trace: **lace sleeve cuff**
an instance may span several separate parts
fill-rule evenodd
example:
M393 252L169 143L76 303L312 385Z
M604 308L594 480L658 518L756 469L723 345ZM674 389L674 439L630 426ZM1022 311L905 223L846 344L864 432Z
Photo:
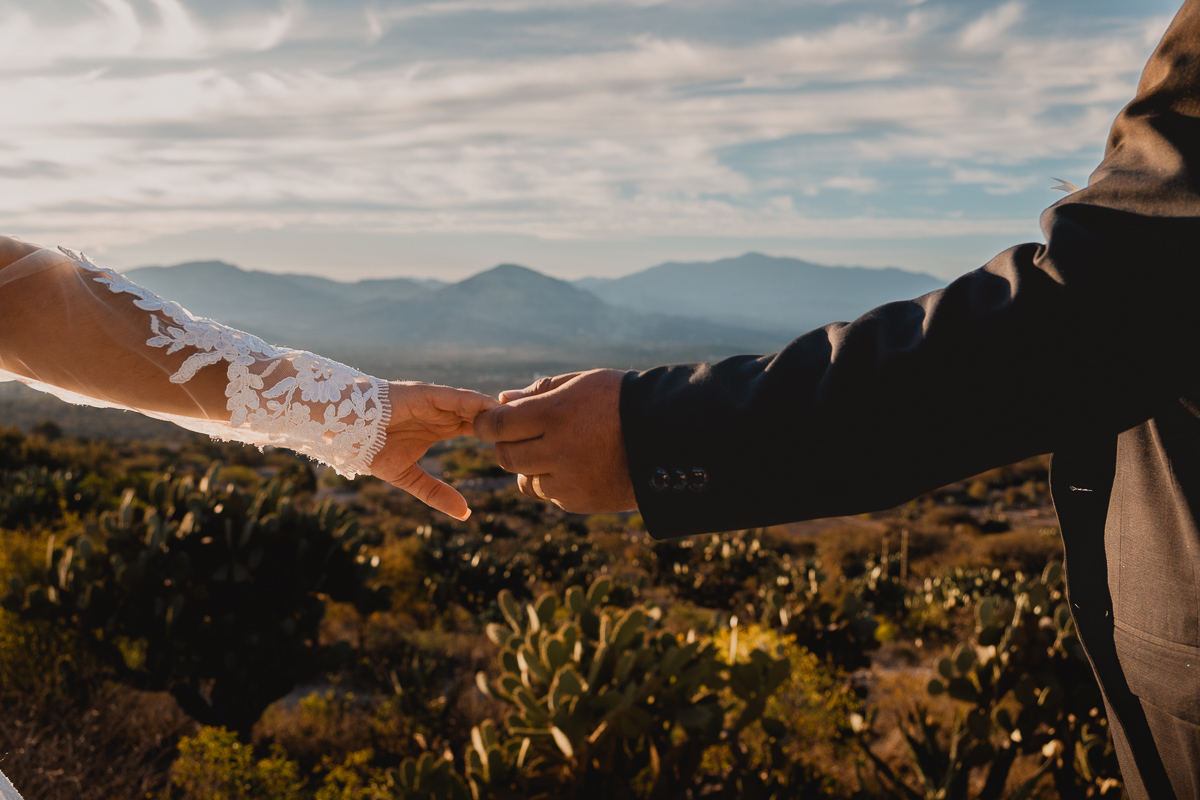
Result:
M162 299L117 272L100 267L84 254L62 249L73 262L114 293L133 295L133 305L148 313L146 345L187 356L180 367L168 378L172 384L188 384L203 367L226 364L225 407L229 414L228 420L191 418L168 414L150 414L221 439L289 448L329 465L346 478L367 473L374 457L384 444L390 413L388 382L312 353L273 346L259 338L208 319L195 317L179 304Z

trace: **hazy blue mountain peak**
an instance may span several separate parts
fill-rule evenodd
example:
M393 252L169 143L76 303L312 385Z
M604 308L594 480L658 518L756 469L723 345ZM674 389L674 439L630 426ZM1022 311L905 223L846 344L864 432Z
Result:
M739 256L704 262L668 262L616 279L583 279L575 284L594 293L609 304L647 313L663 313L796 335L823 324L852 319L885 302L920 296L945 284L932 276L893 268L829 267L795 258L773 256L750 251Z
M565 283L559 279L551 277L524 266L511 263L503 263L484 271L476 274L462 281L458 285L473 284L471 283L488 284L501 283L509 285L515 285L523 283L531 283L535 284L548 282Z

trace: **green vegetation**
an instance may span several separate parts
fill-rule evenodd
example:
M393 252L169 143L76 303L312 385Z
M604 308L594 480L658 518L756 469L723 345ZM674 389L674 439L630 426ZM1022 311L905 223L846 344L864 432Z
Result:
M268 705L291 691L298 681L314 678L350 655L347 648L319 647L316 638L327 600L351 602L364 615L388 607L388 587L367 587L376 567L362 551L379 537L362 528L350 512L328 501L306 511L293 502L291 486L274 481L252 495L231 483L219 487L217 475L234 471L214 465L198 483L189 477L155 481L143 494L127 488L116 511L101 514L98 526L86 525L82 533L48 537L45 578L26 587L15 577L6 607L27 619L52 620L76 634L117 680L140 689L171 692L185 712L202 722L229 726L246 735Z
M867 797L941 798L1116 797L1120 785L1098 693L1063 600L1057 536L1040 459L994 471L878 515L658 543L650 541L636 516L572 517L507 488L472 495L472 520L453 523L375 480L332 481L290 455L202 442L102 442L68 436L48 424L29 436L0 430L0 571L10 582L0 615L0 701L8 724L0 732L0 764L29 796L70 792L84 799L438 800ZM442 467L455 480L496 477L490 451L470 441L441 453Z

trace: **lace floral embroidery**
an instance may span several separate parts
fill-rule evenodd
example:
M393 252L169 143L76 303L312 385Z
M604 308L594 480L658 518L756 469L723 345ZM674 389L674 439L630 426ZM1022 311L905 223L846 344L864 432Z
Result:
M284 349L269 344L259 338L208 319L195 317L177 303L162 299L117 272L101 267L82 253L60 248L77 266L95 275L94 281L108 286L111 292L133 294L135 306L151 313L149 346L167 349L168 354L190 349L191 354L170 378L173 383L186 384L203 367L226 362L228 382L226 389L232 439L240 428L266 437L269 443L299 451L333 467L338 473L350 477L367 472L371 462L383 443L390 413L387 383L334 361L307 352Z

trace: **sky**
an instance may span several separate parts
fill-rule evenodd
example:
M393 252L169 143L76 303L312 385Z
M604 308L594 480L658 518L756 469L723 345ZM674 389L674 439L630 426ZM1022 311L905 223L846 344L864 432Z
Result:
M1082 186L1100 160L1111 119L1132 96L1141 69L1179 4L1174 0L435 0L0 0L0 231L40 243L81 249L117 269L219 258L249 269L322 275L342 280L405 275L457 280L506 261L560 277L619 276L668 260L707 260L756 251L830 264L903 267L948 278L975 268L1008 246L1041 239L1037 216L1062 195L1051 190L1059 178Z

